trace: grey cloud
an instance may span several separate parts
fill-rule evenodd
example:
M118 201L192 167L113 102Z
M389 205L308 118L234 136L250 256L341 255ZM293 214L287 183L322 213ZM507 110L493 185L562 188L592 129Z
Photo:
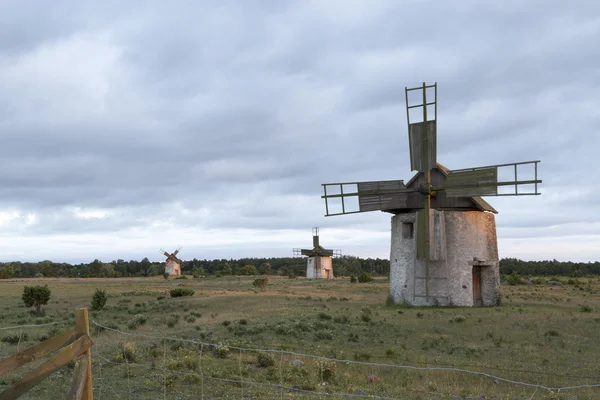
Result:
M249 228L270 232L282 229L308 230L312 225L388 233L390 215L382 213L326 218L320 183L388 179L411 179L403 87L439 81L439 161L451 169L541 158L542 196L535 199L488 199L499 210L498 227L504 238L532 235L550 226L597 219L598 211L591 195L551 196L583 186L596 193L600 188L589 178L600 172L593 149L600 146L596 108L600 78L597 67L600 51L590 45L600 31L597 1L580 2L576 8L557 1L488 5L473 1L454 3L385 1L374 5L327 2L261 2L261 8L241 1L125 6L116 2L60 4L46 10L25 1L1 14L8 23L1 25L0 51L0 96L5 96L0 107L0 206L39 214L39 224L19 228L23 235L99 232L107 235L133 229L151 229L152 222L171 219L177 227L202 230ZM105 219L78 220L65 206L109 209L114 213ZM583 210L556 215L556 210L567 210L575 200ZM44 49L68 52L51 57L37 54ZM381 243L361 246L353 241L356 249L381 248ZM253 246L239 245L239 255Z

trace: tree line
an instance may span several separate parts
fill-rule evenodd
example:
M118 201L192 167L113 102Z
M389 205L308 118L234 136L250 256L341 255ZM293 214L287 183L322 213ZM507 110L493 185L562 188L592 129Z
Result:
M590 262L572 262L570 261L562 262L555 259L551 260L537 261L525 261L514 258L505 258L500 261L500 273L504 275L508 275L515 272L522 276L566 276L574 278L588 276L596 276L600 275L600 261Z
M38 262L12 262L0 263L0 279L14 278L47 277L131 277L163 275L164 271L164 262L154 262L145 257L142 261L133 260L127 261L120 259L109 262L103 262L97 259L89 263L72 264L68 263L56 263L49 260ZM283 257L279 258L251 258L204 260L195 259L182 261L182 273L198 275L263 275L304 276L306 272L306 259L295 257ZM334 259L334 275L339 276L359 275L363 271L375 276L389 276L389 260L382 259L362 258L351 256L343 256Z
M119 277L154 276L164 274L164 263L150 261L147 257L140 261L134 260L127 261L120 259L109 262L103 262L97 259L89 263L72 264L66 263L56 263L49 260L38 262L12 262L0 263L0 279L38 277ZM306 259L295 257L281 257L279 258L254 258L203 260L195 259L182 261L182 272L186 274L203 275L264 275L305 276ZM591 275L600 275L600 262L561 262L556 260L534 261L525 261L514 258L505 258L500 260L500 273L505 276L516 272L522 276L558 276L581 277ZM363 258L351 256L342 256L333 260L334 276L357 276L364 272L377 276L389 276L390 266L389 260L377 258Z

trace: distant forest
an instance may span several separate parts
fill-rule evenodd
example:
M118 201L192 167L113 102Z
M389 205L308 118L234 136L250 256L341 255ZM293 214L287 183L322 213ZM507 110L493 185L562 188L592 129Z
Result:
M57 263L47 260L35 263L31 262L14 262L0 263L0 279L36 277L126 277L163 275L164 269L164 262L152 262L145 258L140 261L125 261L120 259L112 262L103 262L97 259L89 263L74 264L64 263ZM184 274L205 275L260 275L305 276L306 258L281 257L283 258L253 258L210 260L194 260L183 261L182 268ZM600 275L600 261L584 263L549 261L524 261L514 258L505 258L500 261L500 274L509 274L516 272L522 276L558 276L581 277L591 275ZM334 259L334 276L358 275L364 271L374 276L389 276L390 266L389 260L345 256Z

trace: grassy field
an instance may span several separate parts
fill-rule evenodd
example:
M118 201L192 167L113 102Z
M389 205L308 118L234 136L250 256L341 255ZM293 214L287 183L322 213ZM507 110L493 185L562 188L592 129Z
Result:
M265 291L255 289L252 284L254 277L211 277L199 279L165 279L158 277L117 279L36 279L0 281L0 329L17 325L72 321L75 309L89 306L95 288L105 289L109 296L104 310L90 312L90 319L110 329L102 329L92 323L94 399L212 399L348 398L338 394L373 395L387 398L412 399L474 398L481 399L600 399L600 387L557 391L510 383L497 378L456 371L460 369L481 372L505 379L551 387L566 387L600 382L600 279L580 279L578 284L513 286L502 286L502 306L487 308L410 308L386 305L389 281L380 279L364 284L351 284L348 279L325 281L271 277ZM0 331L0 354L3 358L75 325L67 324ZM67 368L47 379L22 398L49 399L64 398L70 386L73 369ZM33 317L21 302L23 286L46 283L53 292L44 317ZM192 297L170 298L167 291L182 286L196 290ZM0 391L25 374L26 368L0 378ZM256 352L237 348L282 350L300 354ZM305 355L312 355L352 362L329 362ZM392 367L373 364L391 364L417 367L421 369ZM376 375L379 382L367 383L368 375ZM301 366L290 364L293 359L303 361Z

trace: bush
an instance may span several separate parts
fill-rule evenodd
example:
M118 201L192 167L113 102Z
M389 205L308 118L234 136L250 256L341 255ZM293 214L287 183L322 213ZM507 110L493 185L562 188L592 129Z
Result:
M133 330L137 328L137 327L146 323L147 319L143 314L136 314L132 319L128 321L128 328Z
M522 278L519 274L518 272L514 271L509 275L505 275L504 277L506 281L507 281L509 285L518 285L522 283Z
M119 363L126 362L136 362L136 349L134 343L126 343L121 345L115 357L115 362Z
M6 336L4 336L1 340L1 342L6 343L13 344L17 344L22 341L27 341L29 338L28 333L24 333L22 334L10 334Z
M332 318L332 316L324 312L320 312L318 315L319 319L324 320L331 320Z
M371 274L366 272L362 272L358 277L358 281L361 283L364 283L371 282L373 279Z
M92 298L91 309L92 310L96 311L97 310L101 310L105 305L107 300L107 296L105 291L104 290L96 289Z
M169 275L166 271L164 274L163 272L163 277L166 281L168 279Z
M257 354L257 363L258 367L263 368L267 368L272 366L275 364L275 360L273 354L261 352Z
M262 290L265 288L268 282L268 278L258 278L254 280L253 285L253 286L257 287Z
M194 268L192 273L193 277L193 278L197 279L202 277L205 273L204 269L201 267L198 267Z
M26 307L35 307L35 311L36 315L41 316L43 315L41 308L42 305L47 305L51 295L51 292L47 285L43 286L40 285L36 286L25 286L24 291L22 296L22 300Z
M224 359L225 357L226 359L230 351L229 347L226 346L222 344L220 344L215 347L215 353L216 357Z
M175 288L170 290L170 296L173 297L193 296L195 292L193 289L187 288Z
M331 382L335 379L336 373L336 365L335 361L325 360L318 360L316 363L316 371L318 376L322 382Z
M351 283L355 283L357 282L357 278L353 275L351 275L350 280Z

